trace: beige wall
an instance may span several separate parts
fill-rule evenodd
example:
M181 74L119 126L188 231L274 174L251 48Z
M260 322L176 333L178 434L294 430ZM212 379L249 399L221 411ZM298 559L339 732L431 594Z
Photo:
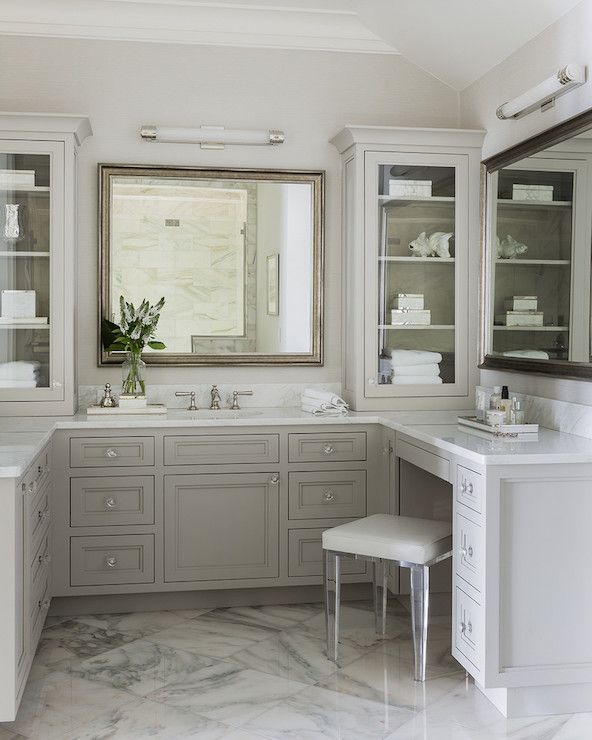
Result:
M501 121L496 118L495 111L498 105L530 88L555 72L562 66L572 62L588 66L588 76L592 71L592 45L590 32L592 28L592 0L585 0L570 12L475 83L460 94L461 126L485 128L488 132L484 143L484 157L494 154L592 107L592 86L591 82L559 98L553 108L545 112L535 112L517 120ZM481 382L485 384L503 383L511 385L514 390L541 396L592 405L592 383L542 378L522 374L485 371L481 373Z
M328 139L347 123L417 126L457 126L458 94L400 57L391 56L208 47L184 45L3 37L0 46L0 68L2 72L2 109L9 111L84 113L90 116L95 134L80 151L80 240L78 246L79 346L79 382L83 385L119 382L119 369L96 367L97 273L97 162L322 169L327 171L326 224L326 360L324 368L152 368L149 377L154 384L225 382L249 383L340 382L340 160ZM228 148L223 151L203 151L195 146L140 142L138 129L143 122L184 126L211 124L245 128L281 127L286 133L286 143L278 148Z

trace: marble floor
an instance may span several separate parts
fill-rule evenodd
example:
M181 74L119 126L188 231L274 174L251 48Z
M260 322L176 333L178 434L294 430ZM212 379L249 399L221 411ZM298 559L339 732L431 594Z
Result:
M428 659L428 680L422 685L413 681L413 658L409 614L396 600L390 604L386 640L375 637L369 604L351 603L343 607L341 663L339 669L323 656L323 616L320 604L141 613L48 619L16 722L0 725L0 740L89 740L161 738L200 738L204 740L315 740L320 737L341 740L491 740L504 737L516 740L584 740L592 737L592 714L506 721L474 686L450 654L450 624L448 618L436 617L431 622Z

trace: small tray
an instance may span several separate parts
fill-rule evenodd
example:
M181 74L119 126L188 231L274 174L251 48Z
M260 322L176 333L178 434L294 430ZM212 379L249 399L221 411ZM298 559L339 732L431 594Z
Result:
M522 424L518 425L504 424L494 427L489 425L473 416L459 416L458 421L459 425L473 429L490 436L503 437L525 441L538 439L539 424Z
M98 405L92 405L87 408L86 415L146 415L163 414L167 413L167 407L163 404L149 404L145 406L136 408L106 407L102 407Z

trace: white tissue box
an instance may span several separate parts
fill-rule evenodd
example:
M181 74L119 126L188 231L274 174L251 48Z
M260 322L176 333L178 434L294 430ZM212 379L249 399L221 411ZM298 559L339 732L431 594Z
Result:
M131 410L132 409L139 409L147 407L147 401L146 396L143 395L137 396L125 394L121 394L119 397L119 408Z
M538 306L538 300L537 296L514 296L504 300L504 308L508 311L513 311L517 312L524 311L536 311Z
M29 188L35 186L35 170L14 170L0 169L0 187L5 188L13 188L24 187Z
M432 194L432 181L428 180L389 180L389 196L403 198L409 197L414 198L429 198Z
M394 309L403 309L424 310L424 294L398 294L394 300Z
M513 184L513 190L512 199L515 200L531 201L548 202L553 201L553 185L522 184Z
M430 310L394 309L391 312L391 325L431 325L431 314Z
M3 318L34 318L36 315L36 292L33 290L1 290L1 314Z
M511 326L536 327L543 326L544 316L543 312L528 311L524 312L516 311L508 311L504 314L496 316L496 323L499 325Z

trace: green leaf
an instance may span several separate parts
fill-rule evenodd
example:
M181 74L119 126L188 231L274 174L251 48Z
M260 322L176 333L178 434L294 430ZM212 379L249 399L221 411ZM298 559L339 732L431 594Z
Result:
M107 349L121 336L121 331L118 325L104 318L101 325L101 340L104 348Z
M157 350L161 350L166 348L166 346L163 342L159 341L150 341L149 340L148 345L151 349Z

